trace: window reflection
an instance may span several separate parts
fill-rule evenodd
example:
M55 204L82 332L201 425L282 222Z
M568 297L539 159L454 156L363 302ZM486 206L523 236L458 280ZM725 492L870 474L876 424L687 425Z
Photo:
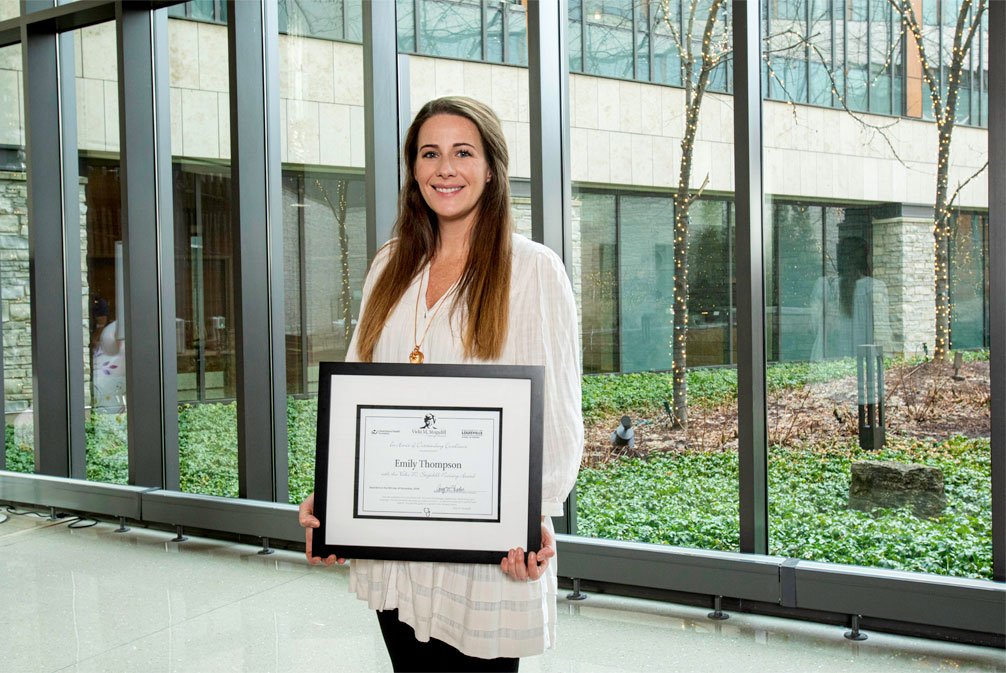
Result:
M300 171L284 171L284 192L285 267L288 392L293 393L315 393L317 389L318 362L343 360L358 319L363 280L367 266L365 182L362 174Z
M174 173L175 182L176 326L179 401L234 399L236 395L236 367L234 301L234 259L231 228L231 181L228 169L181 164L176 166Z

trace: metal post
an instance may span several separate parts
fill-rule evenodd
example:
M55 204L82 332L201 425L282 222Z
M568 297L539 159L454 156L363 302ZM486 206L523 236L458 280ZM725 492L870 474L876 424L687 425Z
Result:
M768 547L766 400L765 377L765 315L762 194L760 60L761 41L760 2L732 1L732 11L734 18L734 123L736 194L735 245L737 264L737 326L740 523L740 548L742 552L766 554Z
M52 27L22 24L22 47L24 70L26 156L27 160L32 350L34 397L35 471L42 474L85 479L84 390L84 351L81 272L80 184L78 170L73 42L72 33L55 34ZM28 0L22 4L24 14L56 6L52 0Z
M849 631L845 632L844 637L847 639L855 641L862 641L867 640L868 636L860 631L860 625L861 615L851 615L851 627Z
M722 611L722 601L723 597L720 595L714 596L714 607L713 611L707 614L707 618L719 621L729 619L730 615Z
M119 119L120 126L122 226L125 254L125 304L116 318L124 321L128 345L126 352L129 470L129 484L175 489L179 488L176 331L175 326L174 237L170 135L170 109L166 10L151 11L148 6L118 1L116 5Z
M885 444L884 401L884 367L882 347L874 344L862 344L857 346L858 430L860 448L867 450L881 450Z
M532 239L543 243L561 256L569 271L572 263L572 253L569 208L571 201L569 138L568 55L565 36L567 20L565 3L531 2L528 6L529 100L531 159Z
M587 595L581 592L581 581L577 578L573 578L573 591L566 596L567 600L574 601L582 601L587 599Z
M283 269L282 188L281 184L277 4L264 0L256 2L228 0L228 15L232 180L232 238L236 261L236 303L239 490L241 497L282 502L288 501L288 464Z
M365 1L363 7L364 94L367 221L367 255L371 260L378 249L390 238L397 213L397 198L400 183L398 134L399 124L399 78L396 23L396 3ZM417 5L417 53L420 49L418 34L419 13Z

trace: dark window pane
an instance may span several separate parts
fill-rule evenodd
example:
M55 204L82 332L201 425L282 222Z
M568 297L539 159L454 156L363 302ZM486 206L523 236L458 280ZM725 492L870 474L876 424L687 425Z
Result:
M984 215L971 212L957 212L954 218L950 248L951 343L953 349L964 349L981 348L984 343L984 278L985 252L983 245Z
M622 371L671 370L672 313L674 282L674 248L673 203L670 197L649 197L625 195L619 197L620 338L622 350Z
M585 373L602 373L619 371L618 324L618 263L616 241L616 198L613 194L579 193L580 204L581 266L581 299L583 354L583 368Z

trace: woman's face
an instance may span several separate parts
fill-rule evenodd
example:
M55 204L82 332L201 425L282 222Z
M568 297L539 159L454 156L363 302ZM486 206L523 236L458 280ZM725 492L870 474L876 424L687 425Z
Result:
M482 192L491 175L485 156L482 141L476 125L467 118L449 114L438 114L424 122L418 133L418 149L413 169L414 175L425 201L436 214L440 225L460 224L471 226L476 216Z

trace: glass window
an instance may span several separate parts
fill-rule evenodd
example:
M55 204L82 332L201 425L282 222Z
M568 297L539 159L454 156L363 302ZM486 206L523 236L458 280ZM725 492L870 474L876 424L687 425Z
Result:
M681 147L687 108L682 88L575 75L571 76L571 170L574 187L571 279L582 317L584 380L585 454L576 489L576 533L590 537L726 550L739 548L736 428L736 370L732 365L733 320L732 219L729 195L733 190L731 163L732 100L709 89L703 97L694 147L688 154L687 208L675 208L675 193L682 167ZM650 3L655 12L653 78L661 81L681 76L677 65L680 3ZM584 19L597 36L602 28L614 36L625 25L626 39L618 44L618 57L607 60L631 68L630 5L584 2ZM699 13L717 9L716 43L730 45L729 4L701 3ZM611 439L626 415L633 434L632 444ZM599 62L588 37L585 71L595 72ZM687 303L675 304L675 291L688 285ZM691 46L701 45L701 29L695 26ZM674 366L682 374L675 383Z
M985 343L985 305L987 301L984 274L987 252L984 246L984 235L987 224L987 216L978 212L956 211L954 216L949 255L950 266L951 341L953 350L982 348Z
M724 365L734 362L733 345L736 337L733 295L734 278L732 252L733 226L732 202L719 199L701 199L694 202L690 210L690 223L688 233L688 252L690 259L702 261L691 266L689 276L688 328L687 343L689 365L695 367Z
M423 54L474 60L482 60L482 27L481 2L473 0L425 0L417 5L419 21L419 40Z
M892 98L892 84L891 80L895 55L894 51L901 43L894 40L892 10L887 0L870 0L870 20L869 24L870 42L870 111L885 114L893 113Z
M173 5L168 8L169 16L180 18L188 18L202 21L222 23L226 23L227 10L226 5L226 0L191 0L182 4Z
M359 314L363 283L368 264L366 247L364 71L362 45L354 43L325 43L309 32L290 29L281 56L281 108L284 112L281 154L284 163L283 178L284 276L290 502L299 503L313 488L319 362L344 360ZM336 20L339 10L322 3L319 20ZM358 2L345 4L348 25L352 25ZM445 3L423 3L419 11L441 11Z
M351 42L358 43L362 43L363 35L362 0L344 0L344 20L345 32L344 39Z
M681 66L681 53L680 40L683 32L681 27L680 4L675 2L663 3L654 8L654 21L650 38L653 42L652 81L672 85L680 85L682 81Z
M619 289L616 208L616 197L611 194L577 191L573 199L579 202L579 223L581 235L580 257L583 360L584 373L608 373L620 371L619 351L618 294Z
M413 0L397 0L396 15L397 20L398 50L402 52L416 52L415 35L415 4Z
M279 29L281 33L300 35L332 40L345 39L345 7L343 2L331 2L331 0L302 0L288 1L280 0L278 7Z
M237 375L235 293L236 256L233 248L228 55L228 33L225 25L176 21L169 24L175 253L175 318L179 412L180 489L185 492L232 497L238 496L236 379Z
M584 0L584 12L586 23L586 43L584 49L584 71L592 74L629 79L633 78L632 19L631 0L624 0L617 2L604 2L600 0Z
M846 22L847 49L846 72L846 104L851 110L865 111L868 106L868 92L870 80L868 67L869 63L868 39L869 24L867 20L867 6L868 0L851 0L852 19Z
M765 127L781 130L764 149L764 187L766 194L766 334L771 360L767 366L769 553L785 557L976 578L991 578L991 475L989 469L988 351L984 349L985 296L981 215L988 205L983 189L962 189L960 210L949 226L951 237L934 250L934 212L939 212L932 176L949 157L937 153L936 125L918 122L873 144L853 141L857 124L845 110L763 106ZM888 37L884 4L870 0L875 21L864 34L861 21L849 19L849 99L869 86L871 110L891 101L878 51ZM951 184L964 179L987 159L987 148L955 132L949 153ZM834 143L793 131L809 121L815 128L839 129ZM949 265L949 306L941 300L944 284L937 274ZM908 485L902 474L927 474L928 486ZM911 152L922 170L906 171L900 159ZM869 80L856 81L866 64L876 67ZM954 358L960 348L969 348L955 374ZM918 199L930 198L928 213L920 214ZM936 345L948 336L952 339L944 353ZM936 260L941 250L949 250L949 260ZM851 16L864 17L861 1ZM919 147L932 147L932 154L918 154ZM867 35L871 54L864 55Z
M486 56L486 60L493 62L503 62L504 58L504 41L503 26L505 14L502 5L493 2L488 8L486 35L487 39ZM571 35L571 39L575 36Z
M2 312L3 378L4 387L5 447L2 469L26 473L34 472L34 437L32 365L31 293L29 273L30 264L29 255L24 111L22 93L22 57L21 44L0 48L0 97L10 103L0 107L0 285L3 289L0 306ZM17 4L2 7L13 17L17 15Z
M621 338L622 372L632 372L671 369L673 323L670 308L673 304L674 270L674 223L668 216L673 210L673 201L667 197L649 197L625 195L619 199L619 252L620 270L619 287L621 295L619 305Z
M833 85L831 75L835 69L833 63L834 55L832 41L832 20L830 0L810 0L809 15L810 32L808 53L809 81L808 100L811 104L828 106L832 105L832 89Z
M119 159L118 96L115 25L111 22L73 31L73 37L79 62L76 66L77 137L84 202L80 234L82 249L82 288L86 303L84 309L85 323L84 385L86 445L86 473L89 480L126 484L128 473L126 382L123 264Z
M507 19L507 63L526 66L528 62L527 23L527 16L523 5L516 3L507 5L506 15Z

